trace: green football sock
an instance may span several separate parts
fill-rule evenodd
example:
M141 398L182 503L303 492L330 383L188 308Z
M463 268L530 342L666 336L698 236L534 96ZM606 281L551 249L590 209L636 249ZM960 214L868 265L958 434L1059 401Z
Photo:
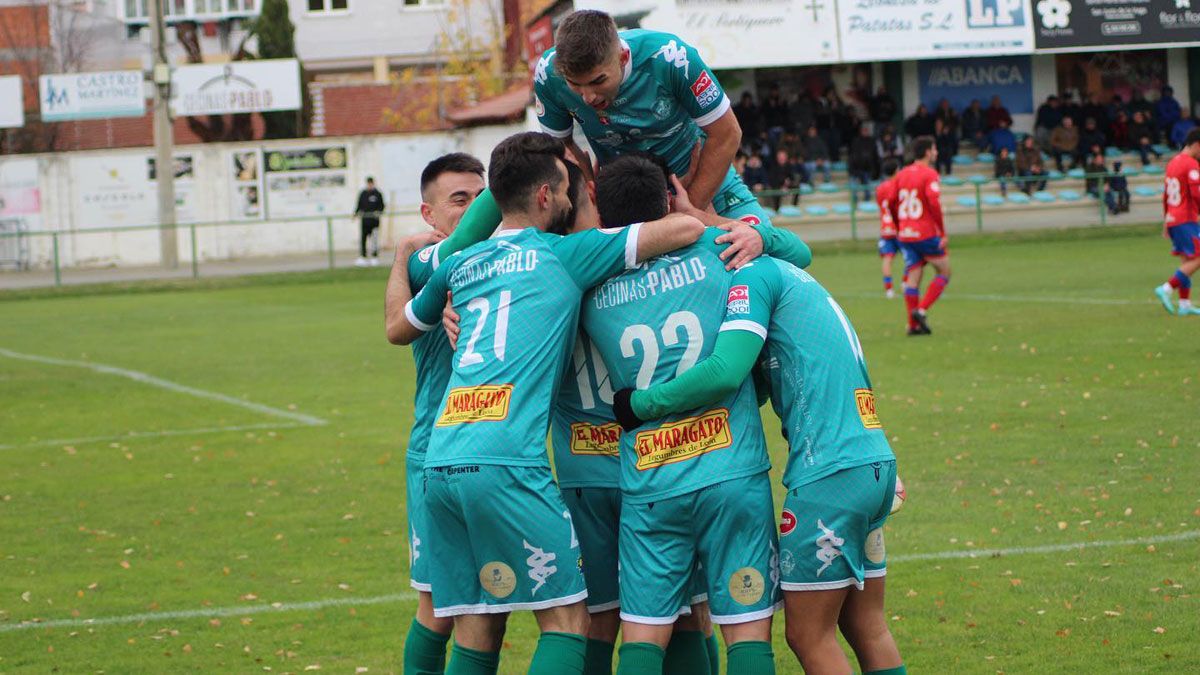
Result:
M543 632L540 637L528 671L528 675L583 675L587 642L583 636L575 634L556 632Z
M619 659L617 675L661 675L663 671L663 664L665 653L663 649L652 643L633 643L625 642L619 649Z
M500 652L484 652L463 647L455 643L452 649L452 656L445 675L493 675L497 673L500 657Z
M587 638L585 654L584 675L612 675L612 658L615 645L611 643Z
M710 675L720 675L719 645L715 632L708 636L705 642L707 648L710 666Z
M450 636L440 634L425 627L414 618L407 635L404 648L403 663L404 675L441 675L445 669L446 647Z
M900 665L900 666L888 669L870 671L863 674L865 675L906 675L907 671L905 665Z
M710 673L709 657L704 634L699 631L676 631L672 635L665 652L662 675L691 675Z
M775 675L774 657L770 643L761 641L745 641L729 646L727 652L727 674L732 675Z

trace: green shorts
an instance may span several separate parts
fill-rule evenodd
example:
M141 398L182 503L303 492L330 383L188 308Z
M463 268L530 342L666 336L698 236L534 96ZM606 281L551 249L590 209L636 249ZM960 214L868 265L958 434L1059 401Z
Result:
M584 575L588 592L587 605L589 613L598 613L620 607L618 573L618 538L621 508L621 493L619 488L591 487L563 488L562 495L570 514L577 534L584 563Z
M425 492L423 460L406 459L406 500L409 553L410 585L417 591L430 592L428 564L429 558L427 548L422 547L428 531L428 519L425 507Z
M745 221L753 225L764 223L770 224L771 220L768 213L755 196L731 167L729 172L714 197L712 203L714 210L720 215L726 218Z
M620 560L621 619L637 623L657 625L672 624L688 604L704 599L693 597L698 591L692 573L698 563L714 624L738 624L769 617L780 608L778 551L769 478L767 472L723 482L686 494L647 504L627 504L622 505L619 554Z
M579 546L570 516L548 467L537 467L466 464L425 469L426 505L429 522L437 524L428 531L426 546L434 612L437 617L545 609L584 601L587 597Z
M784 591L834 590L853 585L861 590L866 578L883 577L886 573L886 553L883 530L894 497L897 465L894 460L846 469L789 491L786 496L780 524L780 556L781 584Z

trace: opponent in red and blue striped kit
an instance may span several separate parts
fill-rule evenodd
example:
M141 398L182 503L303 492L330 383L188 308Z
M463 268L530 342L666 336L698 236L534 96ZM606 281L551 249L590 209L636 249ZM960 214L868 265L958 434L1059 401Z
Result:
M950 267L946 244L943 215L940 204L940 190L939 175L933 167L938 155L933 137L923 136L913 140L913 163L898 172L894 180L897 192L896 210L900 248L905 260L904 290L908 320L908 335L931 335L926 316L927 310L935 303L950 280ZM932 264L937 273L927 290L924 298L920 298L919 290L925 263Z
M900 250L897 238L897 190L894 176L898 168L898 163L893 158L883 162L882 171L884 179L877 187L875 196L880 215L880 237L878 245L882 266L883 282L886 298L894 298L892 272L892 263L895 256Z
M1200 266L1200 178L1200 128L1191 130L1185 139L1184 146L1180 153L1169 162L1165 171L1163 200L1164 218L1164 237L1172 241L1172 254L1180 257L1182 261L1178 269L1167 282L1155 289L1155 293L1168 313L1178 315L1200 315L1200 310L1192 306L1190 299L1191 277ZM1171 300L1172 291L1178 291L1179 300L1177 310Z

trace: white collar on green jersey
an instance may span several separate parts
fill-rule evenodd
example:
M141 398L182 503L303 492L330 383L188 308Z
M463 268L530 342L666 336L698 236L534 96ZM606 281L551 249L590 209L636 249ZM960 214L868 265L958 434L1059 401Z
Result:
M497 230L494 236L499 237L508 237L515 236L522 233L526 228L521 228L519 229L501 229Z
M621 84L623 84L628 80L632 73L632 51L627 42L623 38L619 38L622 49L630 55L624 67Z

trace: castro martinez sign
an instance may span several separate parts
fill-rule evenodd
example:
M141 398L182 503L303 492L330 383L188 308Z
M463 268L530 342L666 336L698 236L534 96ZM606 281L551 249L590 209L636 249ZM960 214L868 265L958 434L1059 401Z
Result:
M298 61L294 59L274 59L257 61L241 61L222 64L207 64L180 66L173 73L171 102L173 115L181 116L211 115L289 110L301 108L300 74Z
M119 71L43 75L39 77L39 95L41 116L44 121L59 121L85 119L144 116L146 109L143 76L142 71Z

